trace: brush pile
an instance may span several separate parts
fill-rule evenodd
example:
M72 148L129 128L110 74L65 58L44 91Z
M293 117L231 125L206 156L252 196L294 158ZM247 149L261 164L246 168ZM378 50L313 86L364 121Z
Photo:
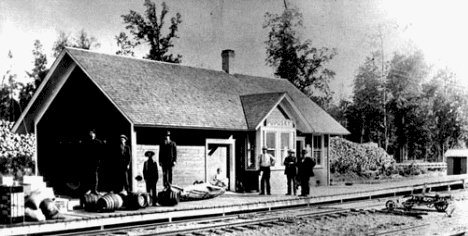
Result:
M35 151L35 138L34 134L29 134L25 135L21 134L16 134L10 131L13 125L13 122L6 121L4 120L0 120L0 175L10 175L19 178L24 175L28 175L34 168L33 156Z

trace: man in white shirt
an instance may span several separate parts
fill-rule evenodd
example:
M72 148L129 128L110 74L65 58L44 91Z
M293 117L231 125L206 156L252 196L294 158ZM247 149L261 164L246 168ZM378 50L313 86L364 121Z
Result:
M218 168L217 170L217 174L215 174L213 179L212 184L216 186L226 188L228 184L228 178L223 173L221 168Z
M260 154L258 160L262 176L261 179L261 184L260 195L264 195L265 193L265 186L266 188L266 193L271 196L270 177L270 171L271 173L270 167L274 165L275 164L275 160L273 156L267 153L267 148L263 146L262 150L262 154Z

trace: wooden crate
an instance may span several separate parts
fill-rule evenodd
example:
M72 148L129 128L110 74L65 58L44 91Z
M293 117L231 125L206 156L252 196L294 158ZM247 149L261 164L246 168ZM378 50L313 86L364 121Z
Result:
M17 223L24 222L24 194L22 186L10 186L0 185L0 224L12 224Z

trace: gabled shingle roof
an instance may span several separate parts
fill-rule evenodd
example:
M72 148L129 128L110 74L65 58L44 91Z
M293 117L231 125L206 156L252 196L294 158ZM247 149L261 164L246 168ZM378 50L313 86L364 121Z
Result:
M291 98L312 128L309 132L339 134L349 134L346 130L317 105L286 80L225 73L225 72L192 67L92 52L78 49L66 48L65 51L117 106L130 120L135 125L149 125L183 127L208 128L236 130L247 130L251 121L246 119L241 97L249 99L246 95L272 93L282 94L287 93ZM265 100L274 99L274 97L265 98Z
M257 126L280 100L280 99L284 97L285 93L284 92L280 93L269 93L261 94L245 95L241 96L241 100L243 107L247 123L249 129L255 129Z

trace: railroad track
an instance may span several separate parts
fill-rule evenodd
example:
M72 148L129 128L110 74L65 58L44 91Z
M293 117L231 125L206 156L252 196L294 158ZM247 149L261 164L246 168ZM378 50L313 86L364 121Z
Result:
M352 215L359 214L358 211L351 211L350 209L332 208L324 206L325 207L313 208L296 207L289 209L283 209L268 211L248 213L242 213L225 216L216 216L206 217L199 219L193 219L181 220L174 222L150 223L118 227L114 228L81 230L76 232L54 233L50 235L67 236L87 235L92 236L127 235L128 232L132 232L132 235L146 236L147 235L183 235L195 233L202 234L215 230L219 230L227 232L232 232L244 230L252 230L264 227L280 226L292 222L292 219L302 217L323 217L336 218L345 216L347 214Z
M318 206L300 207L296 206L288 208L265 210L257 212L232 214L227 216L210 216L194 219L186 219L169 222L148 222L143 224L122 226L118 225L112 226L107 226L103 229L99 228L69 232L60 233L54 232L49 235L69 236L82 235L98 236L127 235L131 232L131 235L145 236L154 235L200 235L219 234L237 232L243 232L249 230L257 230L263 228L269 228L277 226L283 226L293 223L295 219L300 218L308 217L319 219L327 218L332 219L336 219L352 215L367 214L380 214L383 212L375 209L369 210L369 209L377 206L382 207L386 201L376 202L374 198L372 201L366 200L362 201L348 202L341 204L323 204ZM427 226L427 224L420 225L380 232L370 232L369 235L396 235L404 231Z
M103 229L97 229L81 230L76 232L56 233L52 235L67 236L86 235L93 236L128 235L129 231L133 235L143 236L156 235L193 235L220 234L228 232L242 232L248 230L256 230L262 228L269 228L277 226L284 226L294 222L294 219L305 217L310 217L318 219L328 218L335 219L351 215L368 214L375 213L375 211L361 209L332 207L332 205L324 205L317 207L294 207L283 209L246 213L242 213L225 216L213 216L196 219L181 220L174 222L151 223L134 225ZM371 204L367 203L366 207L381 206L383 203L375 203Z

